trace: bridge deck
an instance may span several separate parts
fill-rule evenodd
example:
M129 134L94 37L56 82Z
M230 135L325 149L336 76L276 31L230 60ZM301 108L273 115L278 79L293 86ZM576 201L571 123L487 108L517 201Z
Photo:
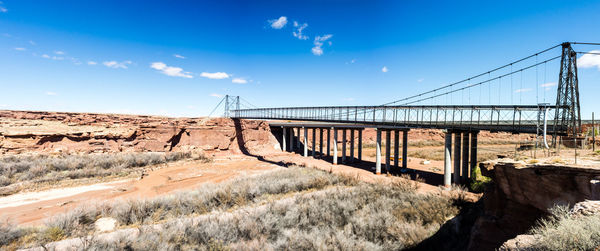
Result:
M514 133L531 133L535 134L544 123L544 112L547 108L547 134L566 135L568 125L557 125L553 119L557 111L562 112L565 107L529 105L496 105L466 106L347 106L325 107L300 107L242 109L232 110L232 117L246 119L263 119L319 122L353 124L359 124L379 126L390 126L408 128L424 128L472 131L480 130L509 132Z

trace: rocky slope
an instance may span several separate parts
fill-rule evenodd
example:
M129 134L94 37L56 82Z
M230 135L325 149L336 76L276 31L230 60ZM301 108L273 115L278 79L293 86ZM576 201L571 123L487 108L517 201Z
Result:
M266 122L256 121L234 120L223 118L172 118L148 116L51 112L0 111L0 153L51 152L118 152L141 151L173 151L190 149L199 149L209 152L228 151L235 152L248 151L255 154L278 150L279 146L276 139L272 135Z
M489 186L482 199L484 206L484 214L478 218L472 230L469 250L492 250L501 246L504 242L528 231L535 223L539 219L549 214L548 209L557 204L573 206L577 203L587 200L600 200L600 168L596 168L545 164L527 165L522 162L487 162L480 165L483 175L493 178L493 185Z

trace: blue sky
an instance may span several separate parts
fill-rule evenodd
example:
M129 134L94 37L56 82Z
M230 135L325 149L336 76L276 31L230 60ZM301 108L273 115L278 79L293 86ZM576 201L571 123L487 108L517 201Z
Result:
M565 41L600 42L599 23L600 3L596 1L463 1L459 2L411 1L83 1L0 0L0 109L149 114L175 116L206 116L225 94L238 95L258 106L371 105L386 103L472 76ZM554 102L558 70L558 63L554 61L518 75L442 99L433 100L429 103L521 103ZM600 90L600 57L588 56L579 71L583 117L590 117L600 103L596 97ZM534 63L559 54L559 49L525 63ZM600 50L600 47L578 45L574 48L579 51Z

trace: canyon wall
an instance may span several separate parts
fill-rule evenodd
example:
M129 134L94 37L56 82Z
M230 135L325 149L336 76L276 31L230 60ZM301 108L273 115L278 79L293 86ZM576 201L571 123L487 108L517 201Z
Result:
M143 152L148 151L159 152L198 149L207 152L228 152L239 153L243 151L253 154L262 154L280 150L278 142L271 133L268 124L262 121L240 120L234 120L226 118L173 118L150 116L49 112L0 111L0 153L47 152L51 153L60 152L70 153L79 152Z

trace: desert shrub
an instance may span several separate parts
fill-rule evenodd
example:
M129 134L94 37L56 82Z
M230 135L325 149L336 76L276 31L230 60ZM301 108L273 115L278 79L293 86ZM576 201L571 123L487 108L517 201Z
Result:
M92 224L93 221L82 222L82 216L86 219L95 219L101 217L113 217L122 225L147 224L183 215L203 214L215 210L226 209L247 204L261 200L261 196L283 194L314 189L320 189L332 185L354 185L358 183L356 178L345 176L329 174L323 171L312 169L292 167L288 169L275 171L253 177L241 178L230 182L219 184L206 184L193 191L184 192L148 200L129 200L109 204L89 205L55 217L50 220L46 225L61 228L69 236L75 234L74 230L80 228L81 224Z
M597 250L600 245L600 215L587 216L570 214L567 206L556 206L551 209L551 215L544 219L540 220L531 232L535 236L536 240L533 246L535 250Z
M119 153L56 155L57 156L45 155L13 155L0 158L0 195L7 195L18 191L19 190L5 187L15 183L39 183L44 182L48 183L57 182L67 179L77 179L97 177L116 176L120 176L139 171L142 167L160 164L189 158L193 155L189 152L171 152L167 153ZM200 155L199 159L206 159L204 156Z
M22 237L26 234L25 230L17 227L13 224L6 220L4 220L0 222L0 247L5 247L11 244L16 241Z
M209 216L174 221L163 225L159 231L147 229L130 244L133 249L146 249L156 245L177 249L183 247L194 249L205 250L218 243L219 249L224 248L238 249L249 245L266 250L397 250L411 247L432 235L449 218L458 212L449 198L432 195L424 195L399 191L390 186L367 184L360 184L352 187L342 187L338 186L306 194L298 194L293 197L272 202L261 206L229 212L219 212Z

